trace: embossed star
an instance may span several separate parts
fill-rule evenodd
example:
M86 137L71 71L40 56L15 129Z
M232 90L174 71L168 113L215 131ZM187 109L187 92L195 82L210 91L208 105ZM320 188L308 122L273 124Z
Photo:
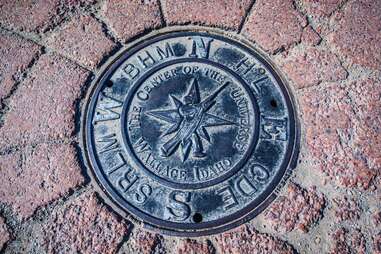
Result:
M216 103L216 97L230 84L227 82L218 88L209 96L203 100L201 100L198 83L197 79L193 79L189 90L182 101L172 95L169 95L174 109L151 111L146 113L149 115L170 125L162 135L165 136L173 133L177 133L161 146L162 155L166 157L172 155L180 146L181 148L183 161L185 161L189 156L191 150L193 150L193 157L204 157L205 155L200 137L210 143L211 141L207 128L210 127L235 124L234 123L211 114L207 113Z

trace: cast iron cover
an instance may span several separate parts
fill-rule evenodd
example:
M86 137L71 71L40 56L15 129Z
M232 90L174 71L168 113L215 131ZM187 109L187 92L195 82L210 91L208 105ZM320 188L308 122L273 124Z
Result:
M95 82L88 98L83 119L83 144L91 173L109 203L124 216L131 214L146 226L168 234L194 236L215 233L243 223L257 215L275 198L277 188L290 168L296 153L296 125L293 104L285 84L269 62L255 49L247 43L210 30L165 31L143 39L124 50L108 63Z

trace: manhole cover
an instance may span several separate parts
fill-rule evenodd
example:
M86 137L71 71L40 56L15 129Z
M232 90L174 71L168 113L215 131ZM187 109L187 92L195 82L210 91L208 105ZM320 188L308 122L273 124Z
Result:
M114 206L125 215L132 214L147 226L170 234L194 236L218 232L243 223L263 210L275 198L276 189L294 157L296 140L296 126L293 106L283 82L268 62L256 50L234 39L209 31L193 31L165 32L145 39L126 49L110 63L96 81L87 104L83 120L84 144L93 176Z

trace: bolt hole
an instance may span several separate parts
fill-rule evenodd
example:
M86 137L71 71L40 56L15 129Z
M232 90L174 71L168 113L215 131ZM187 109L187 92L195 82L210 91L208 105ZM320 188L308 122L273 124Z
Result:
M108 80L106 84L107 87L112 87L113 85L113 81L112 80Z
M202 222L203 218L202 214L196 212L193 216L193 220L195 223L199 223Z
M278 106L277 101L274 99L273 98L270 102L270 104L273 108L277 108Z

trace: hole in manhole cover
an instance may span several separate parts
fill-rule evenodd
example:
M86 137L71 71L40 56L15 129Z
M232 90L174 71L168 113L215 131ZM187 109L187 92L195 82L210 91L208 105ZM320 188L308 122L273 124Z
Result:
M177 31L158 33L127 48L108 63L95 82L86 105L83 121L84 146L91 173L109 203L124 216L131 214L147 227L169 234L195 236L220 232L243 223L252 218L265 208L275 197L276 189L289 169L295 155L297 135L293 104L282 80L272 66L258 51L244 43L213 31Z

